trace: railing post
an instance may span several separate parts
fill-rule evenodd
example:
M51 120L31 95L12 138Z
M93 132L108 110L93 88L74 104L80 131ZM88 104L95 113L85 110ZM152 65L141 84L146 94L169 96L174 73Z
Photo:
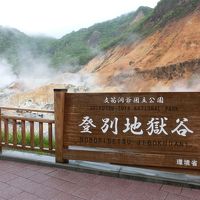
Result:
M35 145L34 142L34 121L31 121L30 124L30 145L32 150L33 150Z
M39 142L40 150L43 150L43 123L41 122L39 122Z
M16 147L17 145L17 120L13 119L13 146Z
M49 150L52 150L53 149L53 145L52 134L52 123L48 123L48 136L49 146Z
M25 148L26 144L26 124L25 120L21 120L21 127L22 141L22 147Z
M54 89L54 101L55 119L55 133L56 145L55 152L56 158L56 162L64 163L65 162L69 162L66 160L64 160L63 155L63 146L64 140L63 142L64 126L64 113L65 97L65 93L68 91L65 89Z
M8 118L4 118L4 131L5 141L5 145L8 145L9 141L9 129L8 122Z
M2 121L2 117L1 108L0 109L0 154L2 151L2 129L1 125Z

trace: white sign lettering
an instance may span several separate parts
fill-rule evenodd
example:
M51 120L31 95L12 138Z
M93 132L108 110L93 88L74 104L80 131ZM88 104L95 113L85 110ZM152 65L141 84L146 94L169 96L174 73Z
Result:
M91 127L95 128L96 127L93 123L93 121L89 116L85 116L82 120L82 123L78 125L80 126L84 129L80 132L83 133L92 133L90 130Z
M104 118L106 119L102 119L103 123L104 123L102 127L101 128L102 132L105 133L107 132L109 128L114 130L111 131L116 135L118 134L118 118L114 118L114 120L110 120L109 118Z
M177 159L176 160L176 165L190 167L188 166L197 167L198 165L198 161L196 160L180 159L181 158Z
M166 134L164 135L168 135L168 134L164 128L166 125L164 121L168 120L169 119L165 117L163 118L152 118L150 122L149 120L148 124L147 122L148 128L146 129L149 135L152 135L154 132L154 134L159 135L162 133Z
M122 131L125 133L129 132L127 131L132 131L130 132L136 135L143 135L143 130L137 130L141 127L142 123L137 121L139 120L138 119L135 115L134 120L134 121L131 125L130 120L129 118L126 118L126 122L125 127L127 128Z
M149 104L147 103L152 104L156 103L159 104L164 104L164 98L162 97L144 97L146 96L139 97L135 96L131 97L121 97L113 96L111 97L105 97L104 102L104 104L132 104L130 103L137 104Z
M176 122L178 125L175 129L170 132L175 133L176 131L177 134L185 137L187 133L193 133L193 131L188 128L184 123L189 121L188 120L187 118L183 118L182 122L180 119L175 120L177 121Z
M165 135L169 135L167 131L164 129L167 127L167 123L168 117L164 117L158 118L153 117L147 122L146 127L146 131L149 136L155 135L159 135L163 133ZM124 124L124 129L121 131L124 133L128 133L130 132L135 135L143 135L144 133L145 132L141 129L142 125L137 116L135 116L134 115L132 123L129 118L126 118L126 122ZM115 116L114 119L107 118L103 118L102 120L102 124L101 129L102 133L107 133L109 129L111 129L113 134L117 135L118 133L118 125L119 119ZM193 131L188 128L184 123L190 121L186 118L183 118L183 120L177 119L176 122L179 125L170 132L173 133L171 134L176 133L180 136L186 137L187 133L193 133ZM96 128L96 126L93 122L93 120L89 116L85 116L82 120L82 123L77 126L83 127L82 128L81 133L92 133L91 128Z

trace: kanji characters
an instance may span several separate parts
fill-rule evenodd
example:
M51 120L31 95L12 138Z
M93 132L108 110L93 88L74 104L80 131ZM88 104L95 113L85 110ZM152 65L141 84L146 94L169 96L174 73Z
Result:
M141 103L146 103L144 104L148 103L146 97L143 97Z
M149 103L155 103L155 98L154 97L150 97L149 99Z
M126 103L129 104L132 102L132 98L130 97L126 97L125 100Z
M109 104L110 103L108 97L106 97L104 101L105 104Z
M147 126L146 131L149 136L152 136L153 134L158 135L162 134L168 135L168 133L166 130L167 122L168 118L166 117L154 117L147 121L146 126ZM145 133L142 129L142 123L139 121L137 116L135 116L134 115L132 123L130 119L131 118L126 118L126 122L124 124L124 129L120 130L123 133L128 133L130 132L135 135L142 135ZM107 133L109 129L111 129L113 134L117 135L119 132L118 127L118 123L119 119L116 117L113 118L115 119L111 119L107 117L106 117L102 119L103 125L102 123L101 129L102 133ZM179 118L175 121L178 125L172 131L171 129L171 134L176 133L181 136L185 137L188 133L193 133L193 131L188 128L185 123L189 121L186 117L181 120ZM96 126L93 122L93 120L89 116L85 116L84 118L83 116L82 123L78 125L82 128L81 133L92 133L92 128L96 128Z
M110 100L111 103L116 104L117 102L117 101L116 97L111 97Z
M183 136L185 137L187 133L193 133L193 131L188 128L184 123L189 121L188 120L187 118L183 118L183 120L177 119L176 122L178 125L175 129L170 132L175 133L176 131L178 135Z
M118 103L124 103L125 101L124 97L119 97L117 100Z
M140 98L138 97L134 97L133 99L133 103L139 104L140 102Z
M187 159L182 162L184 162L184 166L190 166L191 162L190 164L190 160Z
M84 116L86 117L83 117L81 125L80 123L79 126L80 126L84 129L80 131L82 132L80 133L92 133L90 129L91 127L95 128L96 127L93 123L93 120L88 116Z
M130 132L136 135L141 135L143 134L143 130L138 130L141 126L142 125L141 122L139 122L137 117L135 115L134 117L134 121L131 125L130 120L129 118L126 118L126 125L125 123L126 129L123 130L124 133L127 133L128 131L132 131Z
M120 96L112 96L110 97L105 97L104 101L103 99L104 104L131 104L129 103L136 104L152 104L156 103L159 104L163 104L164 102L164 97L156 97L150 96L152 97L144 96L126 96L128 97Z
M198 165L198 161L196 160L183 159L179 158L180 159L176 159L176 165L188 167L192 166L193 167L197 167Z
M198 165L198 161L197 160L193 160L192 159L191 164L193 167L197 167Z
M149 135L152 135L153 133L157 135L161 134L162 133L166 134L164 135L168 135L168 134L164 128L166 126L165 121L169 119L165 117L163 118L153 118L147 123L148 127L147 129L146 129Z
M104 123L102 127L101 128L101 129L103 133L107 133L107 132L109 128L114 130L111 131L116 135L118 134L118 118L115 117L114 120L110 120L109 118L102 119L103 124Z
M157 99L157 103L163 104L164 102L164 98L162 97L158 97Z
M182 166L184 162L183 159L177 159L176 162L176 164Z

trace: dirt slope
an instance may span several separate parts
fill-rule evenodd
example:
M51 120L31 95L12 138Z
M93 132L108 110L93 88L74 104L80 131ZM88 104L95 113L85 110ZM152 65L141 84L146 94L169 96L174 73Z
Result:
M100 83L106 86L117 86L118 83L119 86L123 83L115 77L123 77L124 74L131 74L139 70L141 71L146 70L152 70L158 67L189 61L200 58L200 7L194 11L194 12L187 16L177 21L172 22L168 24L162 29L156 32L150 36L145 39L140 41L135 44L131 44L117 47L108 51L107 53L97 57L90 61L83 71L88 72L94 72L98 74ZM141 90L149 90L149 84L154 85L159 81L151 79L148 83L142 83ZM124 77L123 84L130 85L130 80L130 79ZM133 92L139 88L132 86ZM169 82L167 84L172 84L174 80ZM132 89L128 88L129 92ZM165 82L166 85L166 79Z

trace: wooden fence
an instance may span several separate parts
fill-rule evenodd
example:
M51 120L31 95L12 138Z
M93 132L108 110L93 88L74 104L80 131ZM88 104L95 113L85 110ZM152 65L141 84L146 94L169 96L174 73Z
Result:
M61 163L68 162L68 160L80 160L130 165L146 168L160 169L199 174L200 166L200 114L200 92L188 93L116 93L93 93L73 94L68 93L64 90L54 89L54 105L55 111L33 110L28 109L0 107L0 138L2 146L17 149L36 151L44 151L50 153L55 153L56 161ZM52 119L47 117L52 114ZM37 113L45 114L44 116ZM15 116L12 112L16 112Z
M54 111L41 110L27 109L16 108L0 107L0 140L3 147L22 150L40 151L50 153L55 153L55 142L54 135L55 137L54 128L55 124L54 117ZM52 119L43 118L43 115L53 115Z

